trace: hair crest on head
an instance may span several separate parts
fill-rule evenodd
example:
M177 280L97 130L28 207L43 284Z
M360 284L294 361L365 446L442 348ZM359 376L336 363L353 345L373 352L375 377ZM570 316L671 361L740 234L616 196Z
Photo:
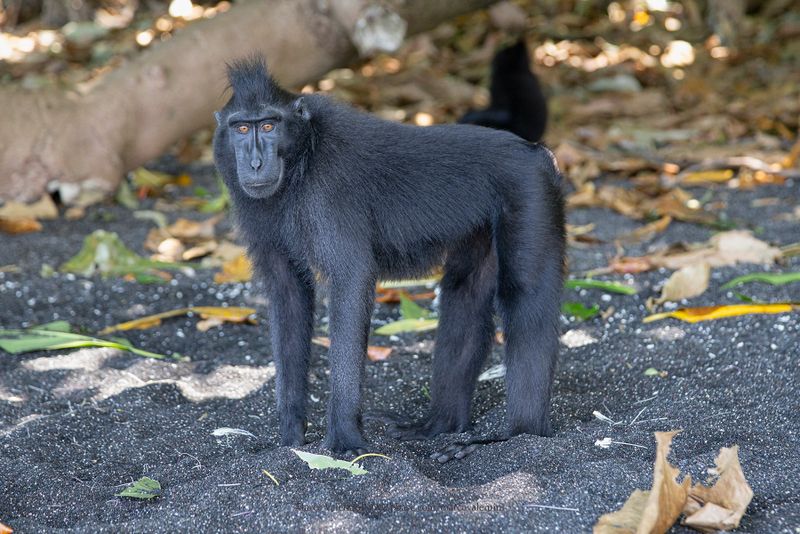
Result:
M259 53L254 53L244 58L236 60L231 63L227 64L227 71L229 86L232 90L234 102L239 106L248 107L270 104L287 104L295 98L293 94L283 89L274 79L269 72L266 61L263 55Z

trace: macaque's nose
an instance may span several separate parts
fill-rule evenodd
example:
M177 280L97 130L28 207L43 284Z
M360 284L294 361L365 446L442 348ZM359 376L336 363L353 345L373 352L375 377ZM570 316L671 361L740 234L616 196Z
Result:
M262 162L260 158L255 158L251 160L251 166L253 170L257 170L262 166Z

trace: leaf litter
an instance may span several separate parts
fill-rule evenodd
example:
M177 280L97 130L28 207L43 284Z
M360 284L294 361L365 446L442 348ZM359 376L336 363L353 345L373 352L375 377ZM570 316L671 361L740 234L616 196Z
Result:
M673 439L681 431L655 432L656 443L656 458L653 471L653 483L650 490L635 489L621 509L601 516L593 528L594 534L664 534L684 515L683 524L705 533L736 529L754 495L745 478L738 457L738 446L721 449L715 461L716 468L713 472L718 478L713 486L709 487L700 484L692 485L689 474L677 483L680 471L667 461ZM609 445L614 442L607 438Z

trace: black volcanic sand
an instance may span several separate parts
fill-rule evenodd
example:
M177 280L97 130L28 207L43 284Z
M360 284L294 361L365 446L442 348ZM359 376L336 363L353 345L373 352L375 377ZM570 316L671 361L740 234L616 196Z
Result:
M0 326L13 329L62 319L87 332L139 316L193 304L256 306L260 325L227 325L199 333L195 318L174 318L153 329L124 333L134 344L151 351L191 355L191 362L179 363L151 360L107 348L0 356L0 521L20 532L110 532L437 531L588 532L600 515L618 508L635 488L650 488L654 455L653 431L684 429L674 442L670 461L696 480L705 480L720 447L739 444L741 463L755 495L741 526L742 532L795 533L800 532L800 314L746 316L692 325L672 320L643 324L646 298L654 296L669 273L662 271L629 277L640 292L634 296L609 295L599 291L567 291L564 298L616 309L608 320L562 321L570 346L562 346L553 402L554 438L523 436L481 448L465 460L439 464L428 454L464 436L442 436L431 442L398 442L386 437L384 424L369 420L364 427L373 450L392 457L364 459L365 476L353 476L341 470L311 471L289 448L277 446L272 359L258 284L214 285L211 270L177 275L171 284L145 285L111 279L40 275L42 264L57 266L77 252L84 236L99 228L118 232L129 247L140 252L151 223L135 219L125 208L109 205L92 207L81 221L47 221L44 232L23 236L0 236L0 265L16 264L22 272L0 274ZM426 405L433 336L409 334L390 339L373 335L371 344L392 344L395 353L384 362L366 364L365 411L393 411L421 416ZM785 217L798 203L800 185L792 183L749 191L713 190L714 199L728 202L727 215L740 227L754 229L760 238L781 245L800 241L800 223ZM504 381L496 379L479 382L474 407L475 434L488 435L501 430L504 416ZM309 443L303 450L320 453L327 389L326 351L315 345L311 383ZM606 210L580 210L569 214L572 224L597 223L596 236L607 241L638 224ZM763 270L759 265L714 269L710 289L690 304L740 303L732 292L719 287L734 276ZM705 241L714 230L676 222L650 243L629 249L630 255L674 241ZM800 301L800 282L783 286L743 285L738 291L761 301ZM161 481L163 495L149 502L114 497L125 484L145 475ZM610 244L570 250L573 273L605 265L615 249ZM398 316L397 308L380 305L375 315L374 326ZM243 428L257 437L211 435L219 427ZM752 199L776 196L778 204L751 208ZM595 446L601 438L645 446ZM197 167L194 176L213 184L208 167ZM486 367L501 362L502 348L496 346ZM774 271L800 270L796 257ZM324 299L318 305L318 326L326 324ZM620 424L611 425L592 416L596 409ZM651 367L667 372L664 378L644 374ZM277 487L261 470L267 470L281 482ZM195 213L175 213L170 216L202 217Z

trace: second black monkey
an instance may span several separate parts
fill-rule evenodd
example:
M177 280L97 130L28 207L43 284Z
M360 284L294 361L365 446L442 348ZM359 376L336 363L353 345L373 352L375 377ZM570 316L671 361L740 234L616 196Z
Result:
M446 269L441 284L441 315L434 356L430 409L422 420L396 430L401 438L416 439L468 429L475 382L492 343L495 300L506 331L508 433L548 434L550 397L557 350L559 309L565 247L563 203L560 178L551 153L541 145L531 144L510 133L466 125L447 125L424 128L384 121L318 94L300 96L283 90L271 79L261 59L235 63L229 73L233 96L217 116L214 150L216 163L229 187L241 233L258 274L265 280L269 299L269 320L276 367L276 391L282 445L296 445L304 443L307 379L313 320L316 272L328 283L330 296L330 385L325 446L335 452L364 450L366 444L361 431L361 393L365 355L376 280L420 275L443 261Z

